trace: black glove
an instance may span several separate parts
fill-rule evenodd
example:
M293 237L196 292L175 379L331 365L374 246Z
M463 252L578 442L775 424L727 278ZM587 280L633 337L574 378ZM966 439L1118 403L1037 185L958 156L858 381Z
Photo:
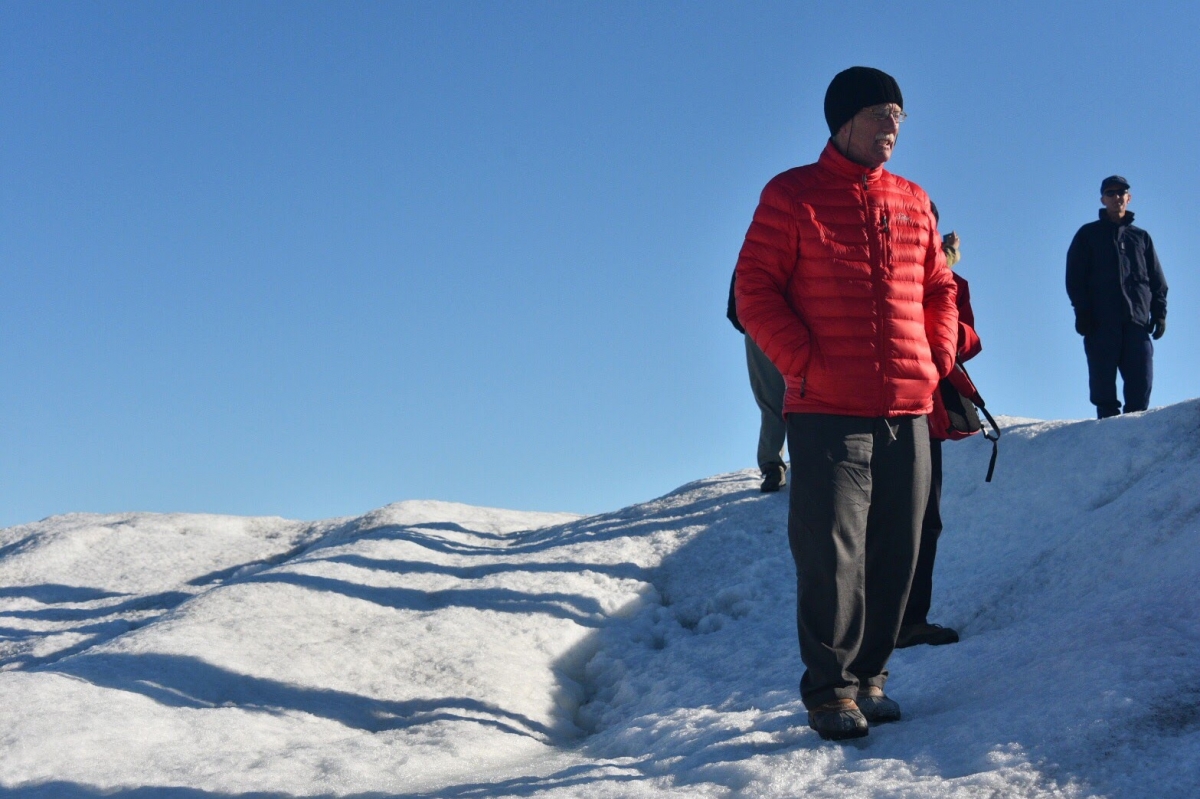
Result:
M1091 311L1083 309L1076 309L1075 330L1079 335L1084 336L1091 332L1092 324Z
M1164 335L1166 328L1166 323L1165 318L1158 318L1153 320L1153 329L1151 334L1153 339L1156 340L1160 339Z

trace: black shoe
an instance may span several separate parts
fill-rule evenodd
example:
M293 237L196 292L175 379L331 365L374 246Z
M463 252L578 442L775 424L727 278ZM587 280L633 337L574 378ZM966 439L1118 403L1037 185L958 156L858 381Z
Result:
M786 485L786 467L782 465L773 465L762 469L764 478L760 488L760 492L767 493L779 491L782 487Z
M859 690L856 703L865 719L872 724L879 724L897 721L901 720L901 713L898 703L886 696L882 688L870 686Z
M809 725L823 740L842 740L858 738L868 735L869 731L867 720L853 700L846 698L828 702L808 711Z
M904 648L919 645L927 645L936 646L956 643L960 640L958 634L954 629L935 624L922 622L916 624L902 626L896 642L896 648Z

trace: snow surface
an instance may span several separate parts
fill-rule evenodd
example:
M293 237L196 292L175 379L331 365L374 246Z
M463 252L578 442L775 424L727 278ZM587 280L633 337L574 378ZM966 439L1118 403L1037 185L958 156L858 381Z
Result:
M985 485L988 443L977 439L946 445L945 521L935 584L933 619L960 629L959 645L897 651L888 689L906 716L852 744L825 743L809 730L796 687L801 671L794 631L794 573L786 541L787 495L760 495L753 469L698 481L651 502L595 517L503 511L436 502L401 502L358 518L310 522L179 514L67 515L0 531L0 797L287 797L292 796L521 797L1200 797L1200 400L1098 422L1051 422L1006 418L996 479Z

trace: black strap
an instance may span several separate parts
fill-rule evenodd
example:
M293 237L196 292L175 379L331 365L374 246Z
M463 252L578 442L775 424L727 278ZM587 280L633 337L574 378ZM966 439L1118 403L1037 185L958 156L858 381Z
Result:
M985 481L991 483L998 455L998 440L1001 434L1000 429L994 419L981 401L975 404L983 413L987 420L993 428L994 434L990 434L986 429L982 430L983 436L992 442L993 449Z

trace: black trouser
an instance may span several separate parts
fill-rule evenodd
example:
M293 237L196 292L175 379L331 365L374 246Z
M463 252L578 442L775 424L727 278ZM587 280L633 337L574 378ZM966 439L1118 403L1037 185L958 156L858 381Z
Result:
M926 417L889 419L816 414L791 414L787 418L792 471L788 538L796 565L798 582L797 621L801 656L806 668L800 686L803 702L810 709L837 698L855 698L860 685L883 686L887 678L886 664L894 648L916 560L920 529L930 488L930 466Z
M921 530L918 558L903 619L902 626L926 623L931 604L932 580L939 538L943 528L940 512L940 499L942 484L942 440L930 438L930 451L931 476L929 497Z
M1148 409L1153 380L1153 344L1147 326L1129 322L1119 323L1100 323L1083 338L1089 370L1089 386L1090 400L1097 408L1098 419L1114 416L1122 411L1116 392L1116 378L1119 371L1123 382L1124 413L1142 411Z

